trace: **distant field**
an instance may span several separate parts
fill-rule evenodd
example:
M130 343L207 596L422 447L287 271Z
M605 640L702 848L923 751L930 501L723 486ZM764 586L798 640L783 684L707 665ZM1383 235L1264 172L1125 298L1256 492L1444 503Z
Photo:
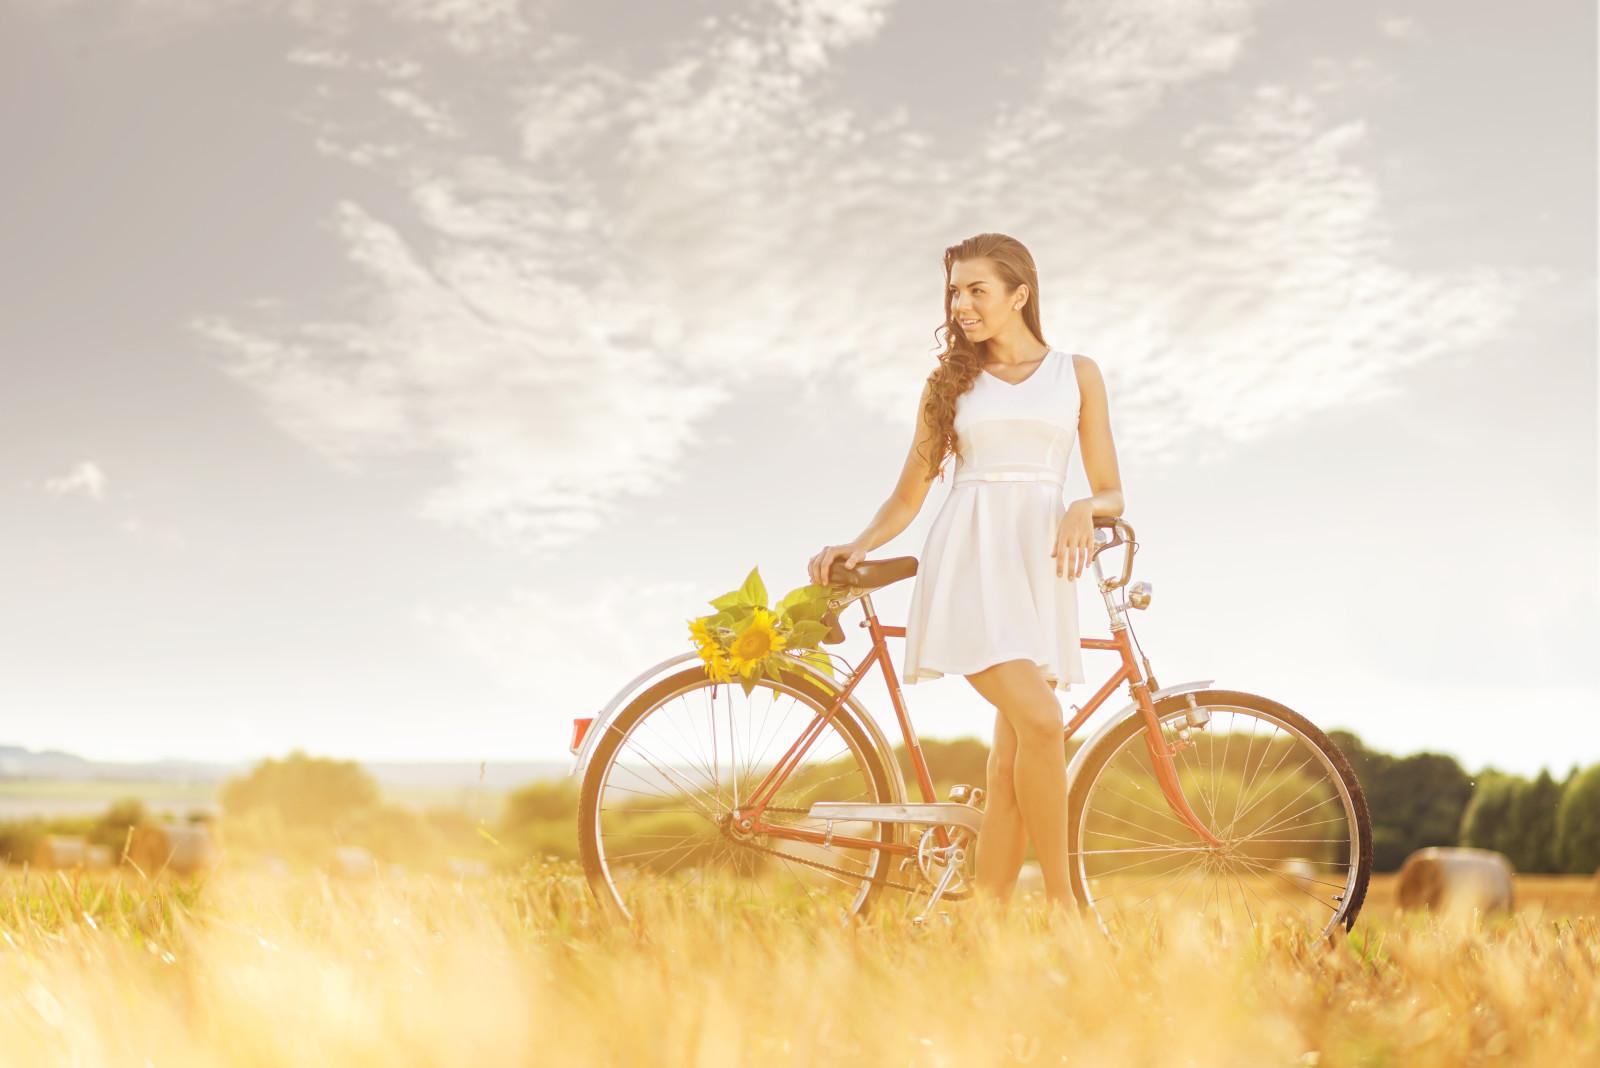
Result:
M102 780L80 781L54 780L0 780L0 820L14 820L32 817L43 817L96 815L104 811L111 802L120 798L137 797L153 812L169 811L180 817L194 810L217 811L217 788L216 784L176 784L172 782L149 782Z
M1600 881L1592 877L1556 875L1517 875L1514 882L1517 915L1533 919L1572 916L1600 916ZM1362 916L1388 917L1396 907L1397 874L1373 875Z
M113 800L130 797L141 799L152 812L170 812L180 817L196 810L218 812L220 783L177 784L169 781L67 780L0 780L0 820L96 815L104 811ZM477 785L467 786L402 785L382 788L383 800L415 809L452 808L493 820L510 790Z

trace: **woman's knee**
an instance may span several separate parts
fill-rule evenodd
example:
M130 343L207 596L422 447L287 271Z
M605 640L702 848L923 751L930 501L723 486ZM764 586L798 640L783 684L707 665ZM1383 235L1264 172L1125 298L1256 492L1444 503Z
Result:
M1029 703L1012 710L1008 720L1016 735L1019 749L1058 745L1063 741L1064 723L1059 702L1053 699L1045 702Z

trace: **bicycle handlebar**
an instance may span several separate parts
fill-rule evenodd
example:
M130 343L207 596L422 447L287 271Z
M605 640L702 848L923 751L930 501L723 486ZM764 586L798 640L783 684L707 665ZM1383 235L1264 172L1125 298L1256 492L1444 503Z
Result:
M1119 516L1093 516L1093 526L1097 532L1102 529L1110 529L1113 533L1107 541L1097 544L1091 555L1091 562L1097 559L1101 551L1124 544L1128 546L1124 558L1121 576L1116 582L1109 584L1109 588L1115 589L1126 585L1131 578L1133 559L1137 544L1132 527Z

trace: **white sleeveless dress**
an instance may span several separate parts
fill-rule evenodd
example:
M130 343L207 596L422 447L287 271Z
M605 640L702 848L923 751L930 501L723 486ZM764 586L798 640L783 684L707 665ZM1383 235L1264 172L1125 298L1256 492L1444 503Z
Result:
M929 530L915 577L907 620L903 680L909 684L947 674L970 674L1008 659L1028 659L1040 665L1053 688L1084 682L1078 621L1077 588L1086 578L1057 577L1057 561L1051 554L1065 502L1063 488L1077 437L1080 398L1072 356L1051 347L1029 377L1014 385L984 370L968 392L958 397L954 421L959 443L950 492Z

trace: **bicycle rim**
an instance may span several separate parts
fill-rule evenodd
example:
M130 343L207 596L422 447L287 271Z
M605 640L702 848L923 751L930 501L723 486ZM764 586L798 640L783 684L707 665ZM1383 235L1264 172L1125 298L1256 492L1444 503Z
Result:
M1370 863L1361 843L1367 833L1364 802L1338 750L1300 716L1263 700L1260 707L1210 699L1197 704L1212 715L1205 727L1185 730L1187 709L1166 712L1161 719L1163 741L1181 750L1173 757L1181 786L1193 812L1224 845L1212 849L1172 812L1153 773L1142 716L1107 737L1082 771L1085 781L1075 785L1074 857L1076 889L1106 930L1145 928L1159 915L1170 912L1252 924L1289 918L1324 937L1359 908Z
M737 683L714 684L696 667L662 682L621 715L597 750L586 776L580 831L590 883L598 897L632 920L651 910L781 904L848 917L864 912L888 869L887 851L799 841L774 833L745 833L736 818L763 779L828 707L817 690L787 675L782 682L763 677L748 696ZM891 800L888 776L873 744L845 709L840 710L803 752L800 763L784 779L763 814L765 824L826 832L825 822L804 815L812 803L820 800L882 803ZM837 823L835 833L878 841L891 841L892 829L876 823Z

